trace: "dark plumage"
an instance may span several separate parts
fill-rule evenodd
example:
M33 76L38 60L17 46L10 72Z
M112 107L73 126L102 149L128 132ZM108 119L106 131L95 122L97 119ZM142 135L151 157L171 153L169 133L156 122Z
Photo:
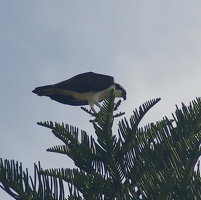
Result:
M76 106L87 105L89 104L92 109L95 113L94 104L98 106L99 107L101 107L99 103L101 101L105 98L106 93L112 88L116 88L116 97L122 97L126 100L126 92L124 88L119 84L114 82L114 78L111 76L100 74L95 73L91 72L86 72L88 73L83 73L75 76L69 79L56 84L38 87L31 92L35 93L40 96L45 96L49 97L53 100L57 101L64 104L72 105Z

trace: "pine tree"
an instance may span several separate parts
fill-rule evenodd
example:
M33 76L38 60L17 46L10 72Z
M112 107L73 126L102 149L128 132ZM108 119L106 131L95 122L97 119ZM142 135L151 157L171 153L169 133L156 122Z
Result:
M35 166L34 176L30 177L28 173L28 169L23 170L21 163L1 159L0 164L0 187L15 199L32 200L79 200L83 199L90 200L127 200L131 199L166 200L197 200L201 199L201 177L200 172L201 168L199 159L201 155L201 99L197 98L188 107L183 104L181 110L177 107L172 119L165 117L162 120L155 123L151 123L144 127L139 127L139 124L146 114L160 99L155 99L147 102L134 111L129 120L123 118L118 124L118 132L114 134L112 129L114 120L123 113L114 114L120 104L114 104L114 91L111 91L106 98L100 111L91 122L94 128L97 139L88 134L84 131L79 132L78 128L64 124L48 122L40 122L37 124L51 129L54 135L65 144L47 149L46 151L60 153L66 155L74 161L76 168L72 169L67 168L57 169L43 170L39 164ZM64 189L66 184L68 187L68 193Z

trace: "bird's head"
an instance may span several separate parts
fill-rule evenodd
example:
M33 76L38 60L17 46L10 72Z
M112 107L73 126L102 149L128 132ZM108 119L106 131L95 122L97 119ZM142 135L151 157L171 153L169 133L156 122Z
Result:
M118 97L122 97L125 101L126 99L126 95L127 95L126 91L123 86L122 87L119 83L115 83L115 88L116 88L115 92L115 96Z

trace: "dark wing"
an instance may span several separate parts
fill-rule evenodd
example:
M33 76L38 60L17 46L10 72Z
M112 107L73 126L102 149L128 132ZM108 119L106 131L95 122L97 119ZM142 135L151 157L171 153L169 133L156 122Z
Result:
M80 93L90 92L91 91L95 92L100 91L106 89L112 85L114 85L114 78L111 76L100 74L95 73L91 72L87 72L87 73L80 74L69 79L65 81L63 81L52 86L55 88L56 88L73 91Z
M68 95L64 95L60 93L60 91L56 90L58 89L52 86L54 85L46 85L48 86L43 86L35 88L32 92L40 96L46 96L51 98L51 99L64 104L77 106L86 105L89 103L85 100L77 99L72 96Z
M51 94L53 95L49 95L49 96L51 99L61 103L64 104L76 106L88 105L88 101L84 100L77 99L71 96L66 96L59 94Z
M80 93L91 92L97 92L106 89L112 85L114 85L114 78L110 76L99 74L97 74L92 72L88 72L86 73L80 74L69 79L65 81L52 85L48 85L35 88L32 92L35 93L40 96L46 96L51 98L51 99L59 102L65 104L78 106L79 105L86 105L88 104L87 100L82 99L78 99L74 97L66 91L65 93L65 89L66 90L72 91Z

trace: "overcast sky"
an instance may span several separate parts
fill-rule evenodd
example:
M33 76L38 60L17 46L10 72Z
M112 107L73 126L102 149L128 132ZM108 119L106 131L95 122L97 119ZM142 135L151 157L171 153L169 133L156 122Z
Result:
M201 94L201 0L192 1L184 0L161 0L143 1L129 0L125 1L113 0L93 1L95 0L81 1L64 0L56 1L51 0L37 1L31 1L23 0L17 1L1 0L0 5L0 65L1 69L0 78L1 93L0 98L0 119L1 123L0 140L0 157L4 159L14 159L21 162L32 171L34 163L40 161L43 168L73 167L72 162L63 155L45 152L47 148L62 143L54 137L50 130L36 125L38 121L49 121L64 122L84 130L94 135L92 126L89 122L90 116L78 107L66 106L44 97L38 97L31 92L35 87L60 82L80 73L90 71L111 75L127 89L127 101L123 101L119 109L126 112L125 116L128 120L133 110L146 101L158 97L163 98L147 115L141 125L160 120L164 116L170 117L175 110L175 104L180 105L181 101L187 104ZM0 189L0 198L6 200L12 199Z

